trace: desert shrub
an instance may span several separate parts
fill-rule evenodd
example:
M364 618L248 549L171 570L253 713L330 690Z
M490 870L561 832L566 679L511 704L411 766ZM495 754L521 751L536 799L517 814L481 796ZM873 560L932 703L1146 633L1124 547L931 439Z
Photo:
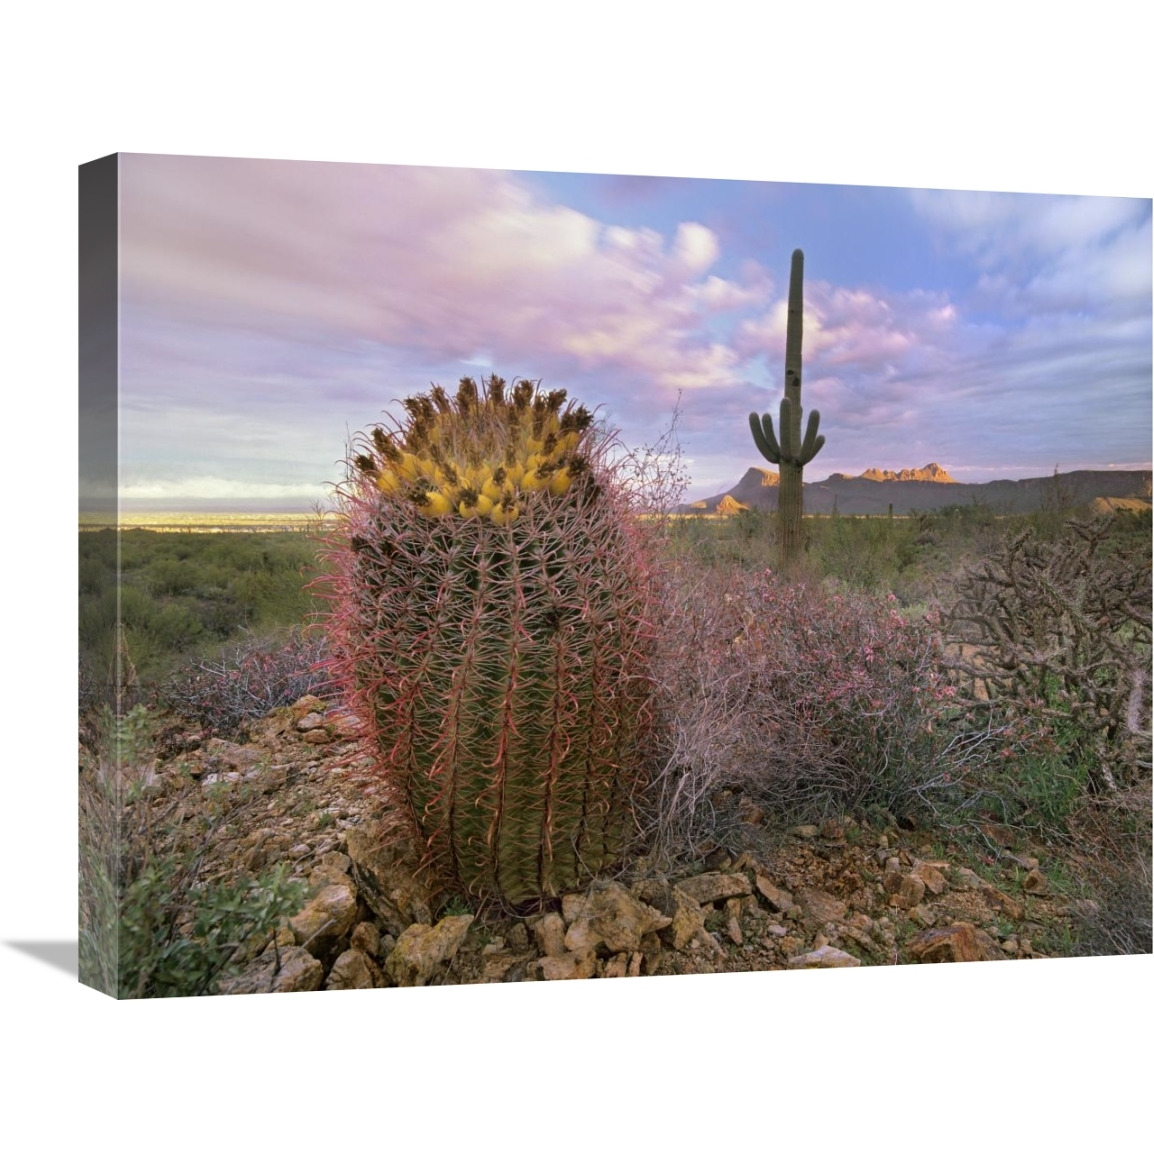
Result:
M931 631L900 616L893 597L825 593L812 586L790 583L770 572L743 576L685 567L667 589L659 714L667 743L649 802L648 825L661 852L671 852L702 835L711 819L710 798L721 789L736 789L782 815L817 817L877 805L899 814L955 796L966 774L991 758L1007 734L982 726L962 727Z
M258 877L243 875L221 879L205 876L209 850L239 823L251 822L262 795L229 786L208 793L194 780L169 772L160 786L153 761L155 718L139 705L116 718L109 709L100 716L98 749L80 775L80 913L79 968L81 981L111 995L132 998L200 995L215 992L219 981L239 960L241 947L264 946L284 917L296 912L304 898L304 883L290 879L284 865Z
M853 590L874 593L892 590L903 571L916 561L918 524L914 519L878 517L815 517L806 528L810 539L808 565Z
M1009 535L980 563L965 570L937 616L954 681L969 711L1016 721L1036 735L1036 756L1055 756L1072 772L1085 772L1089 786L1106 794L1136 785L1150 770L1151 561L1148 551L1118 546L1116 520L1106 518L1090 521L1069 520L1065 535L1051 542L1028 528Z
M198 886L197 881L199 858L189 850L177 855L151 859L127 887L120 904L119 995L133 998L206 995L215 992L238 950L253 937L271 936L281 919L296 912L304 897L305 883L288 878L286 862L259 877L244 877Z
M197 566L186 560L171 558L163 558L150 565L147 575L147 584L154 596L177 596L189 593L202 581L202 575Z
M246 721L293 702L306 694L330 695L329 675L321 668L328 650L322 635L299 628L274 637L249 637L240 643L222 649L215 658L195 658L176 670L156 690L156 703L176 714L220 733L234 732Z
M1151 852L1153 850L1151 788L1149 779L1141 787L1120 791L1107 797L1084 797L1069 818L1074 850L1073 865L1091 896L1073 904L1082 928L1077 952L1091 955L1153 953Z

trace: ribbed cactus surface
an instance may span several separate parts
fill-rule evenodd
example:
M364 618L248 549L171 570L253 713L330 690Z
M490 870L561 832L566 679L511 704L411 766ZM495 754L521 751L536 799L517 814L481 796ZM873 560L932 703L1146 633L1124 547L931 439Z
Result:
M577 888L617 860L633 833L631 799L642 781L642 745L649 716L652 595L646 549L588 413L557 390L546 393L524 380L511 389L494 375L481 388L465 377L453 398L439 387L404 402L408 420L366 436L343 494L343 526L330 556L334 564L332 629L351 703L364 725L387 800L425 842L431 864L449 883L516 907Z

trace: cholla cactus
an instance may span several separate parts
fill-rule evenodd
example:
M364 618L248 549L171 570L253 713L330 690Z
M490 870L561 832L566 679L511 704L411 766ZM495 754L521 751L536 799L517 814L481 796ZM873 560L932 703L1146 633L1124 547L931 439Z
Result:
M387 799L428 848L429 861L449 884L520 907L578 887L618 859L633 833L631 801L642 780L642 743L648 725L653 603L649 565L640 532L587 410L522 380L508 392L495 375L481 389L466 377L452 399L440 386L403 402L409 419L391 429L374 428L354 458L355 471L342 491L342 528L331 549L336 666L364 728Z

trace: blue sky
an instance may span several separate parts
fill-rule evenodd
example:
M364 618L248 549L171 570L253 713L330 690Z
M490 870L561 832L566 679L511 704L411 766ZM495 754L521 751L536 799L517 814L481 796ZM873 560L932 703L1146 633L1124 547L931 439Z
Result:
M748 412L775 412L781 395L790 253L806 252L803 405L820 410L827 443L806 478L940 463L959 481L977 482L1085 468L1150 468L1151 423L1151 200L1000 193L125 154L121 158L121 495L127 509L135 500L183 508L218 499L310 508L338 481L349 435L379 420L403 396L468 373L539 378L606 412L630 447L654 442L680 403L680 441L692 499L725 490L761 459L748 433Z

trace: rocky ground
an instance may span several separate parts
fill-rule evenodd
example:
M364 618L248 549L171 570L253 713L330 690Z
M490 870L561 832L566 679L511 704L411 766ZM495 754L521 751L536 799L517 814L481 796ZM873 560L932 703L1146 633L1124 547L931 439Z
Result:
M472 910L459 899L444 906L414 871L414 858L402 847L384 848L374 813L378 803L361 777L352 718L310 696L253 724L240 741L169 728L156 760L141 772L134 806L161 808L177 826L198 797L237 798L239 819L219 823L203 850L202 879L253 876L282 861L309 886L305 905L271 938L245 943L240 971L222 982L222 993L244 993L809 968L1043 958L1068 942L1079 911L1051 884L1050 864L1003 827L984 828L990 853L961 860L931 832L861 825L849 819L773 831L755 805L737 798L741 837L730 846L702 846L700 859L670 874L636 862L631 873L566 897L557 909L523 920ZM81 772L96 772L82 757Z

